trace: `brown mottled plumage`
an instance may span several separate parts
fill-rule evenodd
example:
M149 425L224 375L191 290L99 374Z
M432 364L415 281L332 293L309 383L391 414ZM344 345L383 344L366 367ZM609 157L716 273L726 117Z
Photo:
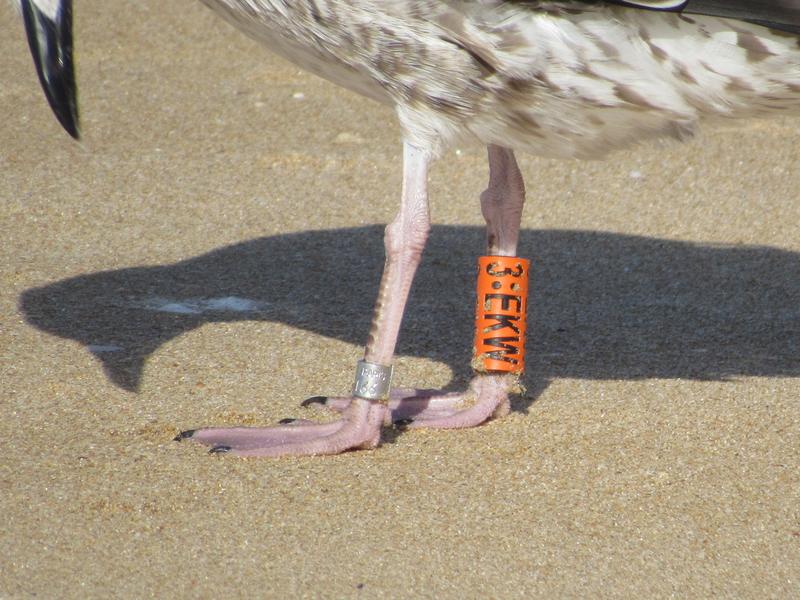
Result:
M616 148L654 136L684 136L703 118L749 116L800 105L800 49L796 36L732 19L639 10L600 3L427 0L202 0L248 34L304 68L362 94L395 106L409 142L438 151L457 140L472 138L486 144L499 144L545 156L597 158Z

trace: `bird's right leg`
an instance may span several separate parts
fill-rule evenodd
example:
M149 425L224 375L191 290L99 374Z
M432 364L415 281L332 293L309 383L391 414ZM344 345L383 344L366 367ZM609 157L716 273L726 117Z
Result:
M509 393L517 392L521 389L517 374L481 373L474 377L467 392L443 393L432 390L400 389L392 391L389 406L390 420L408 427L461 428L476 426L490 418L506 415L510 410ZM497 146L488 146L488 155L490 174L488 187L481 195L481 209L486 222L486 238L487 254L494 256L516 256L522 210L525 198L524 182L513 153L510 149ZM313 398L306 403L319 403L335 410L343 410L349 406L350 400L346 398Z
M210 428L186 431L177 436L176 440L189 440L211 446L211 452L223 452L243 456L272 456L334 454L351 449L376 447L380 440L380 428L387 419L388 380L384 386L374 384L376 380L370 373L389 374L399 330L408 295L430 229L427 190L428 167L432 157L428 152L406 143L404 147L403 182L400 211L394 220L387 226L385 236L386 260L363 363L367 368L359 368L353 395L341 400L341 419L333 423L316 424L305 421L285 420L279 426L266 428Z

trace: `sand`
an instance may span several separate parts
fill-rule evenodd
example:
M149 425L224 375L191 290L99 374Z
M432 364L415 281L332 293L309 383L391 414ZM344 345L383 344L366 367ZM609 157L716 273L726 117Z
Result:
M84 140L76 144L61 130L43 100L15 14L0 3L0 241L0 437L0 598L425 597L693 597L786 598L800 594L800 233L799 120L752 121L709 129L689 144L648 145L592 163L520 157L529 188L520 251L534 261L527 389L511 416L468 431L387 431L381 448L337 456L269 460L211 456L201 446L171 442L178 430L209 424L270 424L283 417L332 418L298 406L306 396L347 393L366 336L382 259L381 230L397 209L400 175L400 134L390 111L299 71L243 37L195 1L112 3L86 0L76 3L76 37ZM478 194L486 182L486 161L480 148L449 150L431 176L433 232L401 334L395 373L399 385L460 389L468 382L473 259L482 250Z

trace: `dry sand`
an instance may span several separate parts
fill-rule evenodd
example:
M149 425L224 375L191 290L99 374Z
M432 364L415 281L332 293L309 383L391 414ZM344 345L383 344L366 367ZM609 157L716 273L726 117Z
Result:
M512 416L466 432L390 432L380 449L332 457L248 460L208 455L202 447L170 441L178 430L208 424L263 423L310 414L297 403L309 395L347 392L366 332L382 261L381 227L395 212L399 190L399 133L390 111L312 77L268 54L191 0L113 3L85 0L75 4L84 141L75 144L59 128L42 97L15 14L0 2L0 241L0 396L2 451L0 462L0 598L268 597L797 597L800 592L800 347L799 120L778 120L712 129L688 145L644 146L595 164L521 157L529 191L520 252L535 260L527 397L517 399ZM481 150L450 151L432 172L433 234L404 325L396 367L399 385L463 387L468 378L473 260L481 248L479 194L487 175ZM254 301L245 312L211 303L226 297ZM184 314L157 311L167 303L183 302Z

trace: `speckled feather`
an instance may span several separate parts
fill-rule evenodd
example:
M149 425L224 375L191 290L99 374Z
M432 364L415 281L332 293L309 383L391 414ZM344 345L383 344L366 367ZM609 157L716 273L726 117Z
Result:
M408 141L438 153L447 145L470 138L485 144L508 146L545 156L597 158L614 149L651 137L689 135L701 119L712 117L740 117L800 107L800 48L797 37L738 20L640 10L598 3L429 0L201 0L237 26L298 65L347 88L395 106Z

